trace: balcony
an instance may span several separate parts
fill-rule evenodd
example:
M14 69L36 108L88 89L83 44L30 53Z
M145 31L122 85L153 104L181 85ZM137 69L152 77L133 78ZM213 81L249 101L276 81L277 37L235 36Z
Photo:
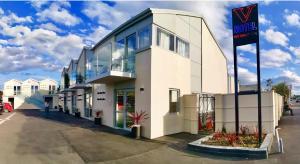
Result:
M114 83L128 80L135 79L135 35L129 37L127 37L126 45L125 47L124 40L115 43L115 50L112 52L111 44L107 44L107 45L95 50L95 54L89 58L87 58L87 78L86 83L95 83L110 84Z

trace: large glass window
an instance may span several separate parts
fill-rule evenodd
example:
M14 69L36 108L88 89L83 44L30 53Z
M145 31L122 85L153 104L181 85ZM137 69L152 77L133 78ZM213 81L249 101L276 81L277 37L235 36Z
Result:
M189 57L189 43L188 43L183 40L179 38L176 38L176 52L181 55L185 57Z
M98 75L104 74L108 72L109 72L110 68L111 56L112 48L111 43L109 43L97 50L96 51L97 61L96 66L97 64L97 69L96 71Z
M179 112L180 110L180 108L179 104L180 105L179 101L180 95L180 90L178 89L170 89L169 92L169 112L172 113Z
M124 65L124 61L123 59L125 55L125 39L120 39L122 40L118 40L115 45L116 47L116 49L114 53L113 52L112 61L112 70L117 71L123 71Z
M96 59L94 54L91 52L93 51L87 50L86 55L86 79L90 79L94 77L96 72L95 73L95 69L94 69L96 66L97 60L94 59Z
M158 28L157 31L157 44L158 46L163 48L166 49L173 51L174 51L174 35L171 34L161 30L161 29Z
M150 47L151 36L151 32L150 28L151 30L150 26L147 26L145 27L138 32L139 48L139 49L148 47L149 45Z
M135 59L136 43L136 35L135 33L131 35L126 38L126 47L125 64L125 72L134 72L135 70Z

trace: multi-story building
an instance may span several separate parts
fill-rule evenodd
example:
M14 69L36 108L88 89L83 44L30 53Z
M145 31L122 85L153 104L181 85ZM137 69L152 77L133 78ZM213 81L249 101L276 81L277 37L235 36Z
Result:
M24 103L29 103L34 104L39 107L42 108L44 104L44 96L51 95L55 94L55 91L57 87L57 85L56 81L50 79L46 79L41 81L38 81L34 79L28 79L24 81L23 82L18 80L13 79L4 83L3 98L3 102L9 102L11 103L13 107L17 109L19 107Z
M142 135L148 138L154 138L184 131L184 116L183 103L182 99L183 95L196 93L201 94L223 94L232 92L233 86L232 78L228 75L227 60L215 39L204 19L200 16L193 13L181 11L161 9L147 9L129 20L111 32L90 49L83 50L77 63L77 80L78 84L76 84L74 78L70 80L70 85L73 91L67 92L67 98L76 92L77 99L68 99L69 106L85 109L92 105L92 111L82 113L88 113L88 118L93 118L96 111L103 111L102 121L104 125L120 129L129 130L133 123L128 114L129 112L144 111L148 114L149 118L142 123L143 128ZM74 71L72 65L73 59L68 70L69 75L72 76ZM84 89L76 87L81 81L85 85ZM89 106L80 104L78 100L88 102ZM89 91L89 87L86 83L92 84L92 92ZM88 51L89 55L82 54ZM84 99L81 95L85 95ZM74 100L75 104L71 103Z

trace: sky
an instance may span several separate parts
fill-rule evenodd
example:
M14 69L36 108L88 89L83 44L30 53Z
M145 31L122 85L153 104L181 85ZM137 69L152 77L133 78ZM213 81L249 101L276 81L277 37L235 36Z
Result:
M231 9L250 4L249 2L236 1L232 2L220 1L216 2L208 1L192 1L188 2L176 1L111 1L107 2L97 1L87 1L83 2L77 1L17 1L13 2L5 1L0 1L0 88L3 87L3 83L11 78L22 80L33 78L40 80L46 78L50 78L59 81L61 72L63 67L68 65L71 59L77 59L84 45L93 45L115 28L140 12L150 7L183 10L190 11L200 15L205 19L225 54L228 60L228 66L230 74L233 74L233 54L231 22ZM266 79L272 78L273 83L284 82L293 85L293 94L300 94L300 20L300 2L270 1L256 1L259 5L260 55L261 53L261 80L264 85ZM255 44L243 46L238 48L239 77L241 84L251 84L256 83L256 60L255 55L256 53Z

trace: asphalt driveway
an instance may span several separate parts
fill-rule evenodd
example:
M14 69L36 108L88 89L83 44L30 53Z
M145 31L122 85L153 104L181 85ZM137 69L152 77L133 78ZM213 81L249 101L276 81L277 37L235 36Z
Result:
M126 131L121 131L106 127L95 126L92 121L78 118L58 112L51 112L47 115L39 110L18 110L13 116L9 113L0 116L0 119L5 120L0 126L0 164L31 163L29 164L42 163L61 163L65 164L90 163L111 163L130 164L134 163L151 164L185 163L189 164L202 163L252 163L299 163L300 157L300 144L296 143L300 136L300 110L295 110L295 116L284 116L280 123L282 129L280 131L281 136L284 140L285 146L285 154L272 154L268 160L250 160L238 158L227 158L194 153L186 150L186 143L200 137L183 133L164 137L154 140L135 140L128 137ZM4 119L10 117L8 120Z

